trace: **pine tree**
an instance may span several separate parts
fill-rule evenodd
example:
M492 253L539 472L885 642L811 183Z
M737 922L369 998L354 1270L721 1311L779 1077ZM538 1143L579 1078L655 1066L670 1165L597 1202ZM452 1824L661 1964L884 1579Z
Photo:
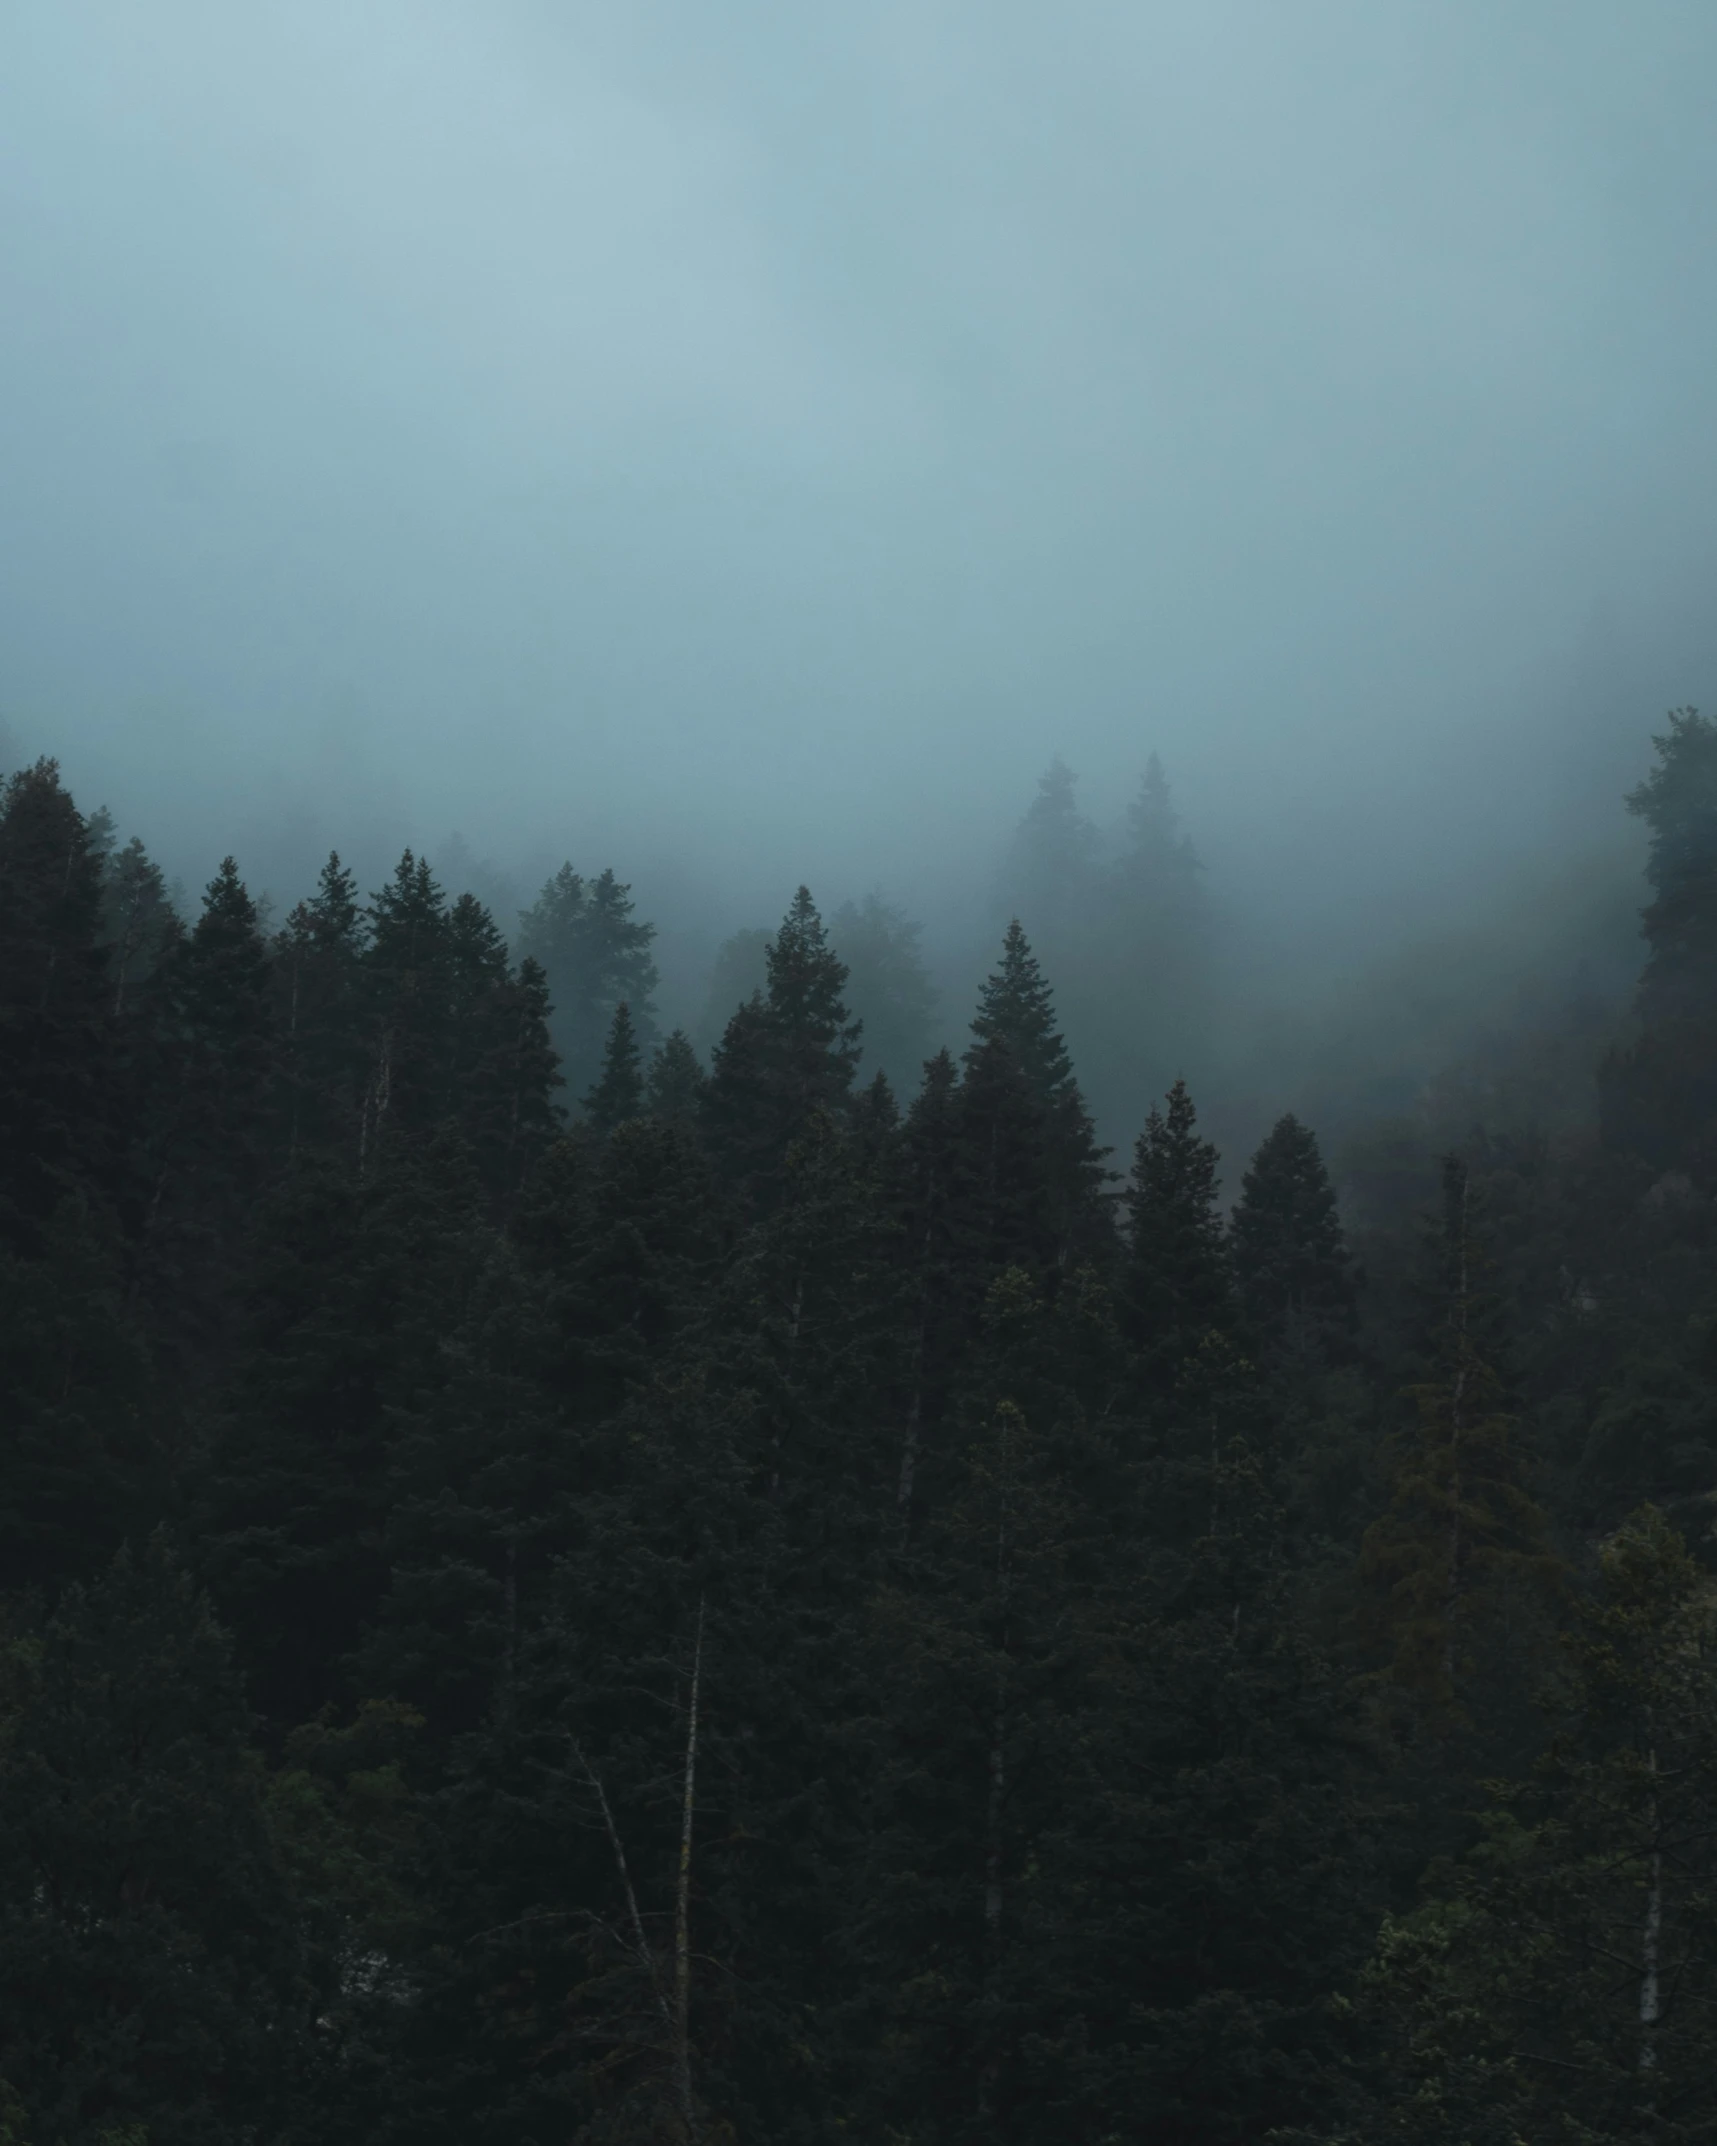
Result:
M274 971L280 1053L277 1061L284 1143L289 1159L305 1154L336 1155L355 1165L369 1064L361 969L366 927L353 875L333 852L319 874L316 893L294 907L274 944Z
M1057 755L1038 782L1038 792L1015 833L1004 877L1008 903L1031 919L1034 932L1056 938L1086 908L1095 883L1096 831L1076 807L1076 776Z
M1670 713L1667 731L1653 740L1659 762L1627 801L1629 810L1646 821L1651 836L1646 875L1653 895L1642 917L1649 953L1637 996L1642 1033L1633 1047L1612 1053L1600 1074L1604 1121L1612 1142L1636 1149L1658 1165L1692 1165L1703 1179L1717 1166L1717 1029L1711 1011L1717 976L1717 724L1686 707Z
M1139 1351L1148 1387L1160 1395L1168 1393L1209 1335L1232 1326L1234 1312L1228 1250L1217 1205L1219 1157L1214 1145L1198 1136L1196 1112L1183 1080L1174 1083L1162 1112L1153 1106L1135 1148L1134 1165L1122 1200L1127 1218L1127 1250L1122 1294L1129 1333Z
M565 863L521 919L520 950L539 962L547 975L555 1009L554 1037L572 1092L580 1095L598 1078L603 1041L616 1006L624 999L643 1047L653 1040L654 995L660 978L651 950L656 927L636 918L630 889L609 868L588 882Z
M1246 1314L1255 1330L1276 1348L1324 1359L1338 1352L1352 1324L1356 1285L1332 1186L1312 1132L1290 1113L1279 1120L1260 1146L1246 1174L1229 1236L1232 1264Z
M126 1534L154 1521L168 1496L164 1458L167 1398L152 1358L149 1333L131 1301L124 1242L109 1213L70 1193L49 1218L36 1256L24 1257L0 1246L0 1388L6 1430L0 1441L0 1566L9 1588L56 1589L68 1579L88 1577L112 1555Z
M265 2141L295 2137L309 2053L302 1953L296 1919L266 1823L247 1710L226 1639L160 1539L122 1553L100 1580L70 1590L40 1633L15 1636L5 1653L8 1732L0 1759L0 2069L26 2106L37 2137L83 2143L143 2136L164 2146L212 2146L238 2136Z
M103 875L102 906L104 939L109 949L109 967L113 988L111 1010L114 1020L122 1020L137 989L167 961L182 930L161 871L149 857L140 839L133 837L120 852L106 858Z
M1469 1168L1453 1154L1444 1160L1441 1225L1432 1247L1426 1377L1408 1391L1418 1420L1399 1442L1389 1509L1366 1533L1361 1563L1363 1577L1384 1593L1384 1623L1393 1643L1393 1673L1398 1682L1444 1706L1458 1705L1472 1682L1475 1650L1517 1593L1525 1606L1555 1586L1557 1569L1547 1543L1545 1516L1531 1494L1521 1432L1502 1369L1501 1308L1492 1290L1475 1222Z
M264 1181L269 1155L269 1105L275 1041L269 955L255 906L230 856L208 885L197 923L176 947L153 992L162 1033L144 1143L148 1176L147 1252L157 1310L193 1350L207 1345L225 1324L228 1285L238 1266L252 1205Z
M506 1211L534 1157L555 1131L559 1117L552 1091L562 1084L550 1036L550 1010L543 971L527 957L516 974L509 967L506 947L487 911L472 895L457 900L448 919L451 982L444 1117L460 1128L498 1212Z
M767 993L737 1009L716 1052L703 1114L714 1152L729 1178L766 1205L778 1188L787 1150L819 1114L845 1113L859 1053L857 1024L850 1020L842 996L847 972L832 948L809 891L801 886L767 954Z
M362 961L370 1030L370 1065L360 1133L360 1166L368 1167L375 1146L391 1133L420 1134L440 1123L446 1110L445 1076L451 1017L452 951L445 899L428 863L405 851L389 884L372 896L368 912L369 934Z
M645 1094L642 1059L627 1002L622 1000L615 1010L605 1048L600 1078L582 1100L587 1122L600 1137L611 1133L619 1124L643 1113Z
M646 1097L650 1113L670 1122L692 1125L698 1121L707 1082L695 1050L684 1031L676 1028L656 1049L651 1057L646 1086Z
M1566 1648L1568 1680L1558 1733L1529 1778L1490 1784L1481 1840L1461 1861L1433 1870L1431 1896L1415 1913L1388 1920L1360 1993L1364 2017L1381 2043L1342 2139L1442 2146L1445 2139L1577 2139L1595 2146L1690 2145L1717 2137L1708 2084L1717 2045L1717 1719L1711 1704L1717 1656L1717 1602L1710 1579L1659 1513L1647 1506L1601 1547L1597 1591L1580 1605Z
M1188 917L1197 904L1199 862L1190 842L1182 832L1159 756L1152 752L1138 792L1127 808L1123 851L1115 869L1115 885L1123 901L1132 910L1155 917Z
M919 946L920 927L873 892L860 904L844 903L833 919L831 935L848 970L846 996L863 1030L867 1058L899 1086L914 1077L930 1052L937 995L925 970Z
M893 1200L901 1231L902 1264L910 1280L910 1354L902 1410L902 1445L896 1496L902 1527L910 1527L926 1448L945 1417L957 1367L975 1310L972 1298L983 1273L971 1239L974 1203L965 1176L972 1160L965 1140L959 1073L946 1048L925 1064L922 1084L907 1116L893 1155Z
M1040 1197L1057 1264L1108 1255L1113 1236L1104 1189L1109 1173L1053 1011L1053 994L1016 918L1005 933L1001 963L982 986L965 1060L964 1092L974 1149L987 1152L984 1171L996 1209ZM1026 1225L997 1267L1023 1259L1029 1267L1039 1257ZM1035 1171L1021 1153L1006 1160L1007 1149L1038 1149Z
M108 1022L112 976L103 935L101 861L52 760L11 776L0 799L0 1234L22 1249L38 1243L48 1218L66 1192L79 1186L110 1185L115 1174L119 1111Z
M247 1347L229 1393L198 1503L202 1569L243 1644L259 1703L274 1723L289 1728L347 1693L347 1662L373 1617L387 1578L382 1534L389 1502L391 1457L402 1426L444 1387L452 1369L447 1338L456 1332L491 1249L482 1196L468 1152L454 1133L420 1142L388 1141L363 1179L321 1172L300 1174L281 1187L259 1219L256 1268L247 1293Z

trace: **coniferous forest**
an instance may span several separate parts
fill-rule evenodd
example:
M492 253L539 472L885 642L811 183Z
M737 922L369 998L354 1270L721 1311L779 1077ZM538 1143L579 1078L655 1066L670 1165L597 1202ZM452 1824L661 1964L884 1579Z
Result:
M1587 1123L1468 1122L1430 1166L1374 1172L1357 1210L1312 1126L1283 1115L1250 1155L1217 1155L1184 1081L1134 1099L1132 1151L1106 1149L1057 1014L1056 917L1000 935L962 1046L901 1069L926 1014L908 928L876 901L825 919L800 888L707 1048L654 1025L652 935L616 874L561 871L515 924L408 852L375 889L330 857L313 894L271 921L230 858L184 916L156 863L41 762L10 775L0 812L0 2138L16 2146L542 2146L629 2141L1378 2146L1694 2146L1717 2131L1717 724L1677 712L1629 802L1650 839L1633 1019L1593 1065ZM1164 1006L1191 1022L1202 982L1177 918L1192 879L1158 773L1141 793L1129 900L1163 937ZM894 980L896 1031L871 1047L842 948ZM1071 821L1052 770L1020 870ZM1097 1011L1123 1039L1146 1011L1120 997Z

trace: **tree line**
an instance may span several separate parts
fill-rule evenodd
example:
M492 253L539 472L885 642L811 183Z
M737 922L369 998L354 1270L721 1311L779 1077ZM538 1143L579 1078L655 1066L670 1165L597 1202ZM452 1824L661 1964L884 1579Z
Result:
M1473 1129L1351 1238L1313 1131L1283 1116L1228 1200L1184 1080L1160 1094L1128 1156L1101 1146L1035 945L1009 925L959 1051L936 1052L909 1081L870 1071L839 941L801 888L709 1051L654 1023L651 935L615 874L555 876L514 935L412 853L367 896L338 859L276 929L227 859L186 922L142 846L76 806L48 761L12 775L0 811L0 2129L17 2146L211 2146L214 2141L1230 2141L1709 2141L1717 2034L1717 1614L1711 1504L1717 1493L1717 727L1678 711L1634 800L1653 838L1637 1026L1598 1069L1593 1123L1570 1132ZM1180 901L1194 870L1155 774L1106 901L1157 870ZM909 976L899 922L878 907L839 926ZM1048 844L1071 792L1055 777L1037 831Z

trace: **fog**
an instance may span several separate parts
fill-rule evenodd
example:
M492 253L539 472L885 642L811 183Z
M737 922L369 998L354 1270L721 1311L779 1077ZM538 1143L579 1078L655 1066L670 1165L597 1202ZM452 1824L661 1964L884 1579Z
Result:
M1294 1032L1232 1089L1265 1110L1339 1050L1340 1020L1310 1042L1307 1009L1390 991L1391 963L1435 968L1444 1028L1481 1027L1586 914L1612 973L1636 860L1619 806L1666 706L1708 698L1717 669L1717 432L1708 421L1717 296L1706 228L1717 160L1705 109L1717 19L1695 0L1621 10L1570 0L1034 6L925 0L860 9L630 5L12 0L0 41L0 703L15 753L55 752L82 802L104 802L193 888L227 849L281 902L334 844L375 873L406 840L440 853L456 830L501 895L525 895L563 857L616 868L663 927L664 998L691 1016L720 938L773 920L802 878L828 907L878 887L918 918L952 997L992 932L997 860L1052 754L1078 770L1084 811L1117 822L1150 752L1162 755L1238 980Z

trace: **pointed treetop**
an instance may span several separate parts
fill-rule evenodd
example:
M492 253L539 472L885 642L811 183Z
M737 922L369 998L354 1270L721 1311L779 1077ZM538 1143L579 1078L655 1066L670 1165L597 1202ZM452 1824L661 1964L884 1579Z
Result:
M1313 1133L1290 1113L1281 1118L1262 1142L1245 1176L1232 1227L1233 1260L1251 1318L1267 1325L1291 1317L1343 1322L1351 1315L1355 1284L1333 1187Z
M1046 1100L1061 1096L1072 1082L1071 1061L1054 1019L1053 995L1018 919L1013 919L1005 933L1001 963L981 988L979 1007L971 1025L976 1042L966 1054L969 1065L985 1045L1004 1047L1034 1092Z
M401 952L410 957L423 931L437 931L444 925L446 912L443 892L426 859L418 859L408 847L403 853L390 881L372 897L369 912L374 931L377 951Z
M851 1022L842 996L849 971L829 944L827 932L808 888L801 884L766 954L767 999L771 1015L788 1029L819 1035L827 1044L856 1041L858 1026Z
M215 876L206 887L202 912L193 930L193 939L206 942L238 933L247 936L254 934L257 926L257 910L240 875L234 858L230 855L224 858Z
M1122 1199L1128 1219L1127 1301L1135 1337L1147 1348L1165 1379L1172 1380L1181 1362L1197 1349L1206 1334L1224 1324L1230 1308L1229 1261L1217 1200L1219 1156L1214 1144L1198 1136L1196 1113L1184 1080L1177 1080L1166 1099L1166 1110L1151 1109L1135 1147L1133 1167Z
M1058 755L1039 779L1037 794L1014 833L1004 879L1010 899L1018 901L1033 918L1034 928L1042 928L1060 917L1076 902L1094 867L1097 844L1096 828L1078 809L1075 794L1077 777Z
M318 877L316 892L293 913L293 920L304 919L301 929L325 946L351 946L359 939L361 910L355 876L343 864L337 852L331 852Z
M641 1056L628 1003L622 1000L614 1011L605 1046L600 1077L582 1100L588 1123L604 1137L622 1123L641 1115L644 1104L644 1082Z
M676 1028L657 1048L650 1061L645 1094L651 1114L670 1122L694 1122L708 1082L693 1046L684 1031Z

